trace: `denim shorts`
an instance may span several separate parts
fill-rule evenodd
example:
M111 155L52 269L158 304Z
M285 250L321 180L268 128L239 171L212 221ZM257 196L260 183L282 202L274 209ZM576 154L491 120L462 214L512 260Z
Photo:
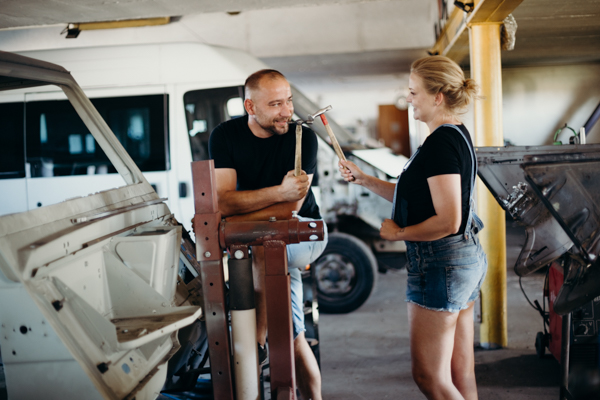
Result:
M300 333L305 331L304 314L303 289L301 270L313 262L319 257L326 247L328 238L327 231L327 226L323 220L325 233L323 241L309 242L303 242L287 245L288 270L290 275L291 287L292 318L293 322L293 338L295 339ZM300 221L310 221L315 219L299 217Z
M406 242L407 250L407 266L408 278L406 296L406 301L413 303L430 310L456 312L468 308L468 304L476 300L487 271L487 260L476 234L471 233L467 240L463 234L428 242Z

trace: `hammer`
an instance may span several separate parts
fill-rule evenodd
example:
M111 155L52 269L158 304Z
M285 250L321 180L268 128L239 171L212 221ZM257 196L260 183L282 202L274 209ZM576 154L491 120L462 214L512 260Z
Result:
M295 124L296 126L296 141L295 164L295 176L299 176L301 169L301 149L302 129L301 127L302 123L310 124L314 123L316 117L319 115L323 123L330 138L333 147L339 159L346 161L346 159L340 146L324 114L326 112L333 108L330 105L319 110L313 114L308 115L306 121L299 119L295 121L289 121L290 125Z
M337 155L340 160L347 161L344 154L328 122L324 113L332 109L331 105L319 110L315 113L308 116L306 122L310 124L314 122L314 119L319 115L323 123L330 138L333 147ZM354 178L351 180L353 181L356 179Z
M300 120L289 122L296 125L296 136L295 159L295 163L294 176L301 176L301 161L302 129L302 124L304 121Z
M331 105L319 110L315 113L308 116L307 119L307 123L313 123L315 118L319 115L325 127L331 141L333 147L339 159L346 161L346 159L340 146L330 126L324 113L332 109Z

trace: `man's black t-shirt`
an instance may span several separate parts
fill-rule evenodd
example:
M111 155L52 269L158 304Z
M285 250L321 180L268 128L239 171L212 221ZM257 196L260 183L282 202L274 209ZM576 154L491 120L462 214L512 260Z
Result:
M248 126L248 115L221 123L212 131L209 141L209 150L210 158L214 160L215 168L231 168L236 170L237 178L237 190L255 190L280 185L287 172L294 169L296 139L295 126L291 126L287 133L282 135L274 135L268 138L259 138L254 135ZM316 173L318 144L315 132L303 126L302 145L302 168L308 175ZM299 212L300 216L318 219L321 218L313 193L310 189Z
M404 227L418 224L436 215L427 181L429 177L448 174L460 174L461 178L462 212L462 221L459 233L464 233L470 206L470 188L473 171L472 158L470 154L473 145L469 133L464 125L458 125L469 141L468 145L461 133L452 127L442 126L435 130L425 141L406 169L401 175L397 184L394 208L394 220L400 227Z

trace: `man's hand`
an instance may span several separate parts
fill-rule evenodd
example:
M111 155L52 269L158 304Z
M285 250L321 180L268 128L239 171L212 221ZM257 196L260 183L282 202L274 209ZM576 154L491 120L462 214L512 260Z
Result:
M282 197L284 201L288 202L297 201L305 197L310 187L310 181L305 171L304 170L300 176L294 176L294 170L291 170L285 175L279 188L279 192Z

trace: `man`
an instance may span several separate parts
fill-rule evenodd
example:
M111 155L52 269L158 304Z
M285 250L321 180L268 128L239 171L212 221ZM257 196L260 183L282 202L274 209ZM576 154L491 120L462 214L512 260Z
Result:
M278 219L290 219L293 211L297 211L301 219L321 219L320 213L310 187L316 169L317 141L315 134L309 128L303 128L302 143L302 175L294 177L295 129L290 130L288 123L292 118L294 110L290 85L280 72L273 70L261 70L249 76L246 81L244 106L248 115L224 122L214 129L209 140L209 154L214 161L220 212L230 221L267 220L272 216ZM304 242L287 246L289 272L291 280L295 365L298 387L303 399L321 400L321 380L317 362L304 336L304 321L301 273L299 269L314 261L326 247L326 239L321 242ZM258 341L261 348L265 347L267 322L264 283L265 276L264 249L258 246L253 246L253 268L256 299Z

